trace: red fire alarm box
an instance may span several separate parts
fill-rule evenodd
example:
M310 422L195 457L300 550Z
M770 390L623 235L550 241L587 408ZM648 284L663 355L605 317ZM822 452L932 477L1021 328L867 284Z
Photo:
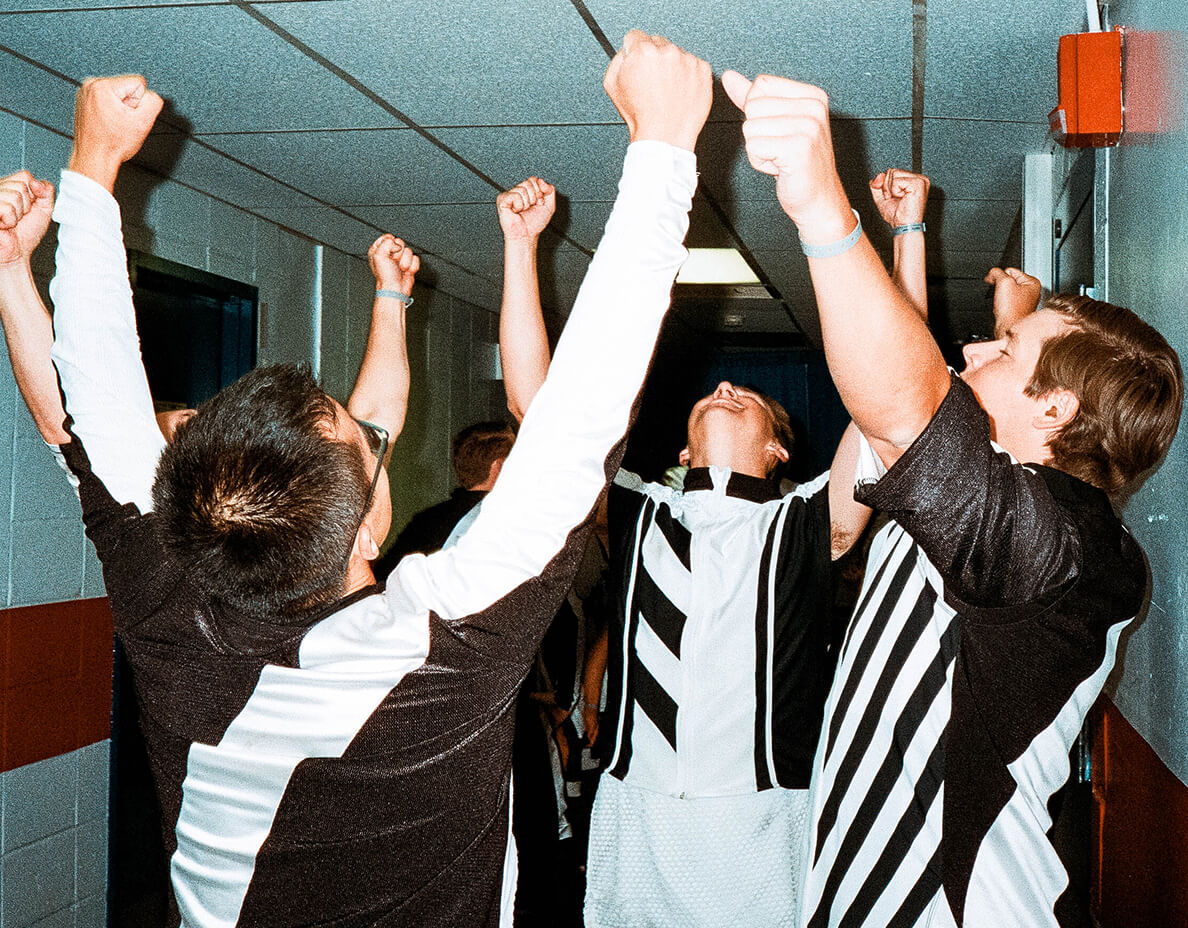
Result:
M1050 127L1057 141L1067 147L1102 147L1116 144L1123 132L1121 31L1116 30L1107 32L1086 32L1062 36L1059 41L1058 68L1059 105L1049 114Z

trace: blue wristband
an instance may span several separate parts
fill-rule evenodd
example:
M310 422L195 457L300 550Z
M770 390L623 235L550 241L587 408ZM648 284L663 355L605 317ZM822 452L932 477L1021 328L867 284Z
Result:
M926 232L926 223L922 222L909 223L892 228L892 236L894 237L914 232Z
M858 212L852 209L852 213L857 221L855 228L844 238L831 243L820 245L805 243L802 239L800 243L802 251L808 258L828 258L837 256L850 249L859 240L863 231L861 222Z
M375 292L375 298L391 298L403 302L406 309L412 305L415 300L409 295L396 290L388 289L377 289Z

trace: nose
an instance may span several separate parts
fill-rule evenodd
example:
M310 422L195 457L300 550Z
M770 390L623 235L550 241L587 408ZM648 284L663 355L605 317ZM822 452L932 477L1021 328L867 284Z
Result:
M971 371L976 370L990 353L989 348L993 343L985 341L974 341L966 344L963 348L962 352L965 363L965 370Z
M733 385L727 381L720 382L713 395L715 398L722 397L736 398L736 391Z

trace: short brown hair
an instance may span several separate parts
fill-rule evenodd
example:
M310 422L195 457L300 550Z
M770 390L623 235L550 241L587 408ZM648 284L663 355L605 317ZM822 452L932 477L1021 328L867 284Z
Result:
M508 423L497 421L485 421L470 425L458 433L453 440L452 459L458 483L463 489L469 489L483 483L488 477L492 464L496 461L507 457L515 441L515 432Z
M1080 402L1076 416L1048 442L1054 466L1114 495L1161 461L1176 435L1183 401L1183 375L1178 356L1160 333L1130 310L1083 296L1053 295L1043 306L1063 315L1073 328L1048 340L1042 347L1033 376L1024 391L1030 397L1042 396L1056 389L1070 390Z

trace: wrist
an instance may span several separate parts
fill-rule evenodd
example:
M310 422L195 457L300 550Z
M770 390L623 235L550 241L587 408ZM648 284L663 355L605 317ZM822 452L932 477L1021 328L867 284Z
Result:
M665 143L694 153L699 131L692 132L666 128L637 128L630 133L629 142L634 143L638 141L656 141Z
M523 233L519 234L505 234L505 252L513 254L536 254L540 234Z
M109 192L113 192L115 181L122 163L119 158L110 154L87 151L80 151L77 147L72 151L68 165L68 169L89 178L104 187Z

